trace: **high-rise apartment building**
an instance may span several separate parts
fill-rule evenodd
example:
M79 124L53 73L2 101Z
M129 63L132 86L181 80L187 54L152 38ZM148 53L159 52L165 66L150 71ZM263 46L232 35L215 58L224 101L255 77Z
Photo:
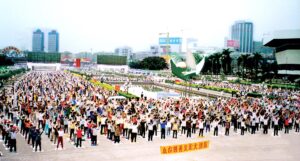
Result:
M59 35L57 31L53 30L52 31L48 33L48 52L59 52Z
M39 29L37 29L37 30L33 32L32 41L32 51L37 52L43 52L44 50L44 33Z
M249 53L253 52L253 23L251 22L241 21L237 21L232 25L231 30L231 39L237 41L238 43L238 45L237 50L244 53Z

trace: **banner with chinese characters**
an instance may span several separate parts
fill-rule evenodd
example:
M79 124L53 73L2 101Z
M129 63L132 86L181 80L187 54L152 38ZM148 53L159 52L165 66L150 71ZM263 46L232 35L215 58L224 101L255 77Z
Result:
M206 149L210 147L209 146L210 142L208 140L206 141L192 143L182 144L166 146L161 146L160 149L161 154L172 154L185 152L189 152L193 151Z

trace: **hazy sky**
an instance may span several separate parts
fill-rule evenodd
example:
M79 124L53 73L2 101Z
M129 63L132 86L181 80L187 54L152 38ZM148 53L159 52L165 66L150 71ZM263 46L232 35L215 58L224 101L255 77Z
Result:
M45 31L46 40L48 31L55 28L60 34L60 51L69 51L73 52L88 51L113 51L115 47L127 45L132 47L134 51L148 50L150 45L154 45L158 43L159 33L169 31L173 36L193 37L199 39L199 46L212 46L223 47L224 43L224 37L229 36L230 26L237 20L251 20L254 24L254 40L261 40L264 33L269 33L275 30L292 29L300 29L300 0L0 0L0 48L12 45L24 50L25 49L31 50L32 36L32 31L39 27Z

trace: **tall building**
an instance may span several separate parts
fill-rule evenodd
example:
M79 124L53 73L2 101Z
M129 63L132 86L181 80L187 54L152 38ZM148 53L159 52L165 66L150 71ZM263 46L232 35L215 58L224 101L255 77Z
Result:
M232 25L231 30L231 39L237 41L238 43L238 45L237 50L244 53L249 53L253 52L253 23L251 22L241 21L237 21Z
M37 30L33 32L32 41L32 51L37 52L43 52L44 50L44 33L39 29L37 29Z
M48 52L59 52L59 35L57 31L56 30L52 30L52 31L48 33Z

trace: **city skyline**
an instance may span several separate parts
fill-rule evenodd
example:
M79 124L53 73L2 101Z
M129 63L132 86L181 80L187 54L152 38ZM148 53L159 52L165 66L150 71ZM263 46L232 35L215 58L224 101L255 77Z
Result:
M68 51L74 52L89 51L114 51L115 48L122 46L130 46L134 51L149 50L149 46L158 44L159 33L164 32L170 32L170 36L178 36L184 39L190 37L198 39L200 46L212 46L223 47L224 43L224 37L230 37L230 28L233 23L238 20L244 20L253 22L254 34L253 41L261 41L263 34L270 33L277 30L294 29L300 29L300 21L294 21L300 19L300 1L295 0L281 1L280 0L250 1L246 0L242 1L232 0L224 2L222 1L196 1L192 0L183 2L179 1L148 1L142 2L134 0L101 2L95 1L84 2L78 1L50 1L42 2L34 0L30 0L25 2L16 0L17 1L5 1L0 5L2 24L0 27L0 36L6 39L0 39L0 49L11 45L23 49L31 50L31 42L32 32L39 27L43 32L48 33L52 29L58 30L60 34L60 38L59 47L61 52ZM54 7L57 12L52 12Z

